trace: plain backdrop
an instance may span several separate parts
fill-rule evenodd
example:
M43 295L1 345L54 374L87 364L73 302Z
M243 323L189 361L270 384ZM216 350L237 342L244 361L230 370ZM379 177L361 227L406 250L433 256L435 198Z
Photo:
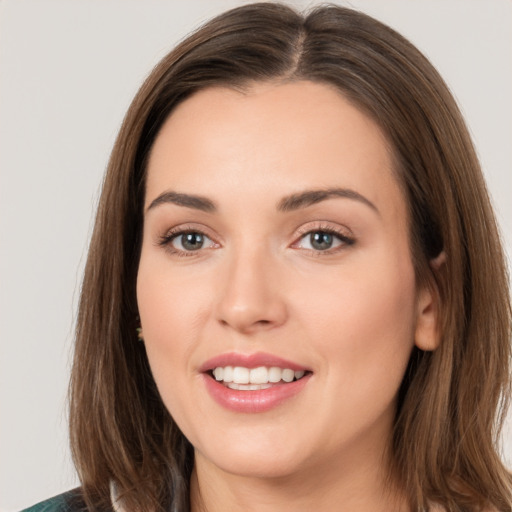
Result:
M233 0L5 0L0 3L0 511L14 511L78 484L69 458L65 402L78 293L94 211L109 153L129 102L151 68L180 39L214 14L245 2ZM364 0L338 3L354 6L384 21L412 40L437 66L457 98L473 134L494 201L509 255L512 244L512 5L508 0ZM508 425L504 440L505 458L512 462L512 430ZM317 2L287 2L302 8Z

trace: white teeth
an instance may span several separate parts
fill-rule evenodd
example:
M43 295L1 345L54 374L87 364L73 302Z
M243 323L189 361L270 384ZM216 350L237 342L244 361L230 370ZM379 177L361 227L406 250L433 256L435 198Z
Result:
M242 367L234 367L233 372L233 382L240 384L248 384L249 382L249 376L250 372L248 368Z
M290 384L294 379L298 380L305 375L305 371L301 370L295 371L291 369L285 369L278 367L272 367L268 368L263 366L251 369L244 367L238 367L227 366L225 367L217 367L212 371L215 380L222 382L232 389L242 389L246 390L261 389L266 389L273 384L283 381Z
M271 387L271 384L239 384L231 382L227 384L227 387L231 389L240 390L256 390L267 389Z
M269 382L276 383L280 381L281 380L282 372L281 368L277 367L271 367L269 370Z
M294 378L294 371L290 369L284 369L282 372L282 380L284 380L286 382L292 382Z
M229 366L227 366L223 368L224 372L223 379L224 383L233 382L233 367Z
M268 383L268 372L267 368L263 367L260 367L256 368L250 369L249 376L250 383L255 384L259 384Z

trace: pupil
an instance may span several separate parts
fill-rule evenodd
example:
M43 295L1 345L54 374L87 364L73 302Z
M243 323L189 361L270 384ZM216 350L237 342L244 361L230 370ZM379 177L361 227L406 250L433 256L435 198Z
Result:
M319 231L310 235L310 241L312 247L318 250L326 250L331 248L333 241L333 237L330 233Z
M197 250L201 248L203 244L203 236L199 233L189 233L182 235L182 245L185 249L190 250Z

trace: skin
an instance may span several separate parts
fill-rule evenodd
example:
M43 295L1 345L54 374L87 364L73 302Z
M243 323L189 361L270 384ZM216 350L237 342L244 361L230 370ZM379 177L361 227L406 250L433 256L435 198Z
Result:
M407 208L392 166L392 157L385 138L376 124L328 85L303 81L283 84L255 84L243 92L222 88L204 89L178 106L163 126L152 149L148 167L143 240L137 284L138 306L150 365L164 403L195 449L195 465L191 485L192 509L213 511L408 510L398 484L389 486L387 453L398 391L413 345L429 351L437 346L436 309L432 293L417 286L409 246ZM199 368L209 358L228 352L247 354L267 352L310 368L313 373L303 391L270 411L254 414L233 412L218 405L207 392ZM335 187L354 190L374 206L358 199L337 196L290 211L279 211L276 205L290 194ZM216 211L207 211L163 201L150 207L157 197L170 191L207 197L217 205ZM335 237L333 248L324 251L313 248L308 232L331 230L354 241L350 244ZM200 250L184 251L179 229L201 232L208 237Z

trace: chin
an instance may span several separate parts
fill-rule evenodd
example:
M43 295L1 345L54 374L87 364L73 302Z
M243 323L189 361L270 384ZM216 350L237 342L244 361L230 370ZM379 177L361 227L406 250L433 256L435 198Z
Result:
M303 451L293 446L285 447L276 443L266 443L267 446L256 443L233 443L223 449L219 449L219 444L215 450L210 449L205 451L196 450L196 456L207 460L212 465L227 473L243 477L256 478L281 478L289 476L299 471L306 463L300 455Z
M210 461L224 472L234 475L246 478L267 479L279 479L288 477L300 471L302 465L296 462L279 460L276 464L279 455L270 457L261 457L250 460L242 460L238 457L216 461Z

